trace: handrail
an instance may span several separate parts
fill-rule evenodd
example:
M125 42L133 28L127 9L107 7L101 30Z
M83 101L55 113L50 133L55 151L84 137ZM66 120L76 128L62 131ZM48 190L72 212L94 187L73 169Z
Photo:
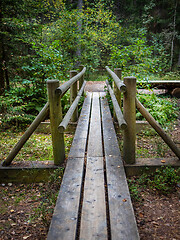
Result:
M82 71L73 77L68 81L63 84L56 89L56 93L60 95L62 95L70 88L73 83L74 83L83 76L86 70L86 67L84 67Z
M105 67L108 72L111 76L116 84L117 88L122 92L126 92L126 86L119 78L107 65L106 67Z
M164 141L171 149L176 155L180 160L180 150L176 145L166 133L162 128L155 120L152 116L141 103L136 97L136 106L139 111L146 119L149 123L161 137Z
M86 83L86 82L85 80L77 96L73 102L71 106L65 116L62 121L58 127L58 130L62 133L64 132L67 127L68 124L78 104L81 96L82 96Z
M26 142L32 134L42 121L46 118L49 113L49 103L47 102L43 108L39 113L37 116L26 131L25 132L21 138L11 151L7 157L4 161L2 165L3 166L8 166L10 165L12 161L15 157Z
M120 128L124 130L125 129L127 128L127 124L126 121L125 121L122 113L117 100L109 83L107 79L106 81L106 85L107 83L108 90L110 94L113 104L116 115Z

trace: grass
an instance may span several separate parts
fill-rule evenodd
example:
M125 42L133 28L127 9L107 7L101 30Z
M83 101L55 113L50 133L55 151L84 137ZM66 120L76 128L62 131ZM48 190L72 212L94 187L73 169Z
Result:
M99 72L93 72L87 75L87 80L90 81L105 81L108 77L108 76L107 72L103 71Z
M180 181L179 171L174 169L173 167L167 166L168 167L163 166L159 169L155 169L157 170L153 173L144 173L140 176L136 177L132 177L128 179L129 191L130 189L131 196L133 200L138 201L142 200L140 197L140 192L144 189L149 188L150 190L151 191L155 193L156 192L160 194L167 195L177 190L177 185Z
M33 133L33 134L20 151L18 155L15 158L16 161L22 161L26 160L31 161L36 161L34 160L42 161L53 160L53 153L52 148L51 135L49 134L37 133ZM1 161L6 159L6 158L11 150L20 139L22 136L24 132L20 131L16 132L11 132L13 131L9 130L5 132L0 132L0 157ZM73 139L73 135L69 134L65 134L65 142L66 146L65 150L66 154L68 153Z

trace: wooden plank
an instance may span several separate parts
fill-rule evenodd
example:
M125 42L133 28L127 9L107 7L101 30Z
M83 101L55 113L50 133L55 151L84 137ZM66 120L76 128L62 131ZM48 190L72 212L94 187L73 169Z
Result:
M95 92L93 95L91 116L89 137L88 142L88 146L86 172L84 188L84 194L81 219L80 238L81 240L98 239L107 239L107 232L106 209L105 197L104 178L104 172L103 159L102 146L101 123L100 111L99 94Z
M108 193L109 214L110 218L111 239L113 240L117 239L130 240L139 240L139 236L133 209L130 196L123 165L121 158L117 140L109 108L107 106L107 99L101 99L102 119L103 131L104 147L105 151L106 167ZM110 142L113 145L111 150ZM114 151L115 154L113 154L113 149ZM111 139L111 141L108 140Z
M85 99L81 112L75 134L71 148L68 156L69 158L80 157L84 157L85 155L86 145L87 141L87 137L89 125L89 121L91 104L91 94L88 94L86 98Z
M68 159L60 190L51 223L48 235L48 240L60 240L75 239L76 235L78 220L78 216L80 201L82 184L84 169L84 161L86 145L88 131L89 125L89 121L91 102L91 95L89 94L85 100L81 111L81 115L79 119L75 135L68 158ZM79 134L82 133L83 130L83 135Z
M101 157L103 156L102 145L101 125L100 106L99 97L99 93L95 92L93 93L92 106L91 116L90 127L88 143L88 152L87 156L90 157L97 157L97 156Z
M73 158L68 160L60 190L56 204L49 231L48 235L47 240L60 240L75 239L76 235L76 231L78 222L78 215L80 200L82 180L84 167L84 158Z
M107 229L106 212L105 199L104 180L103 157L92 157L87 159L87 166L85 182L84 191L84 196L83 203L81 220L80 237L81 240L88 240L92 239L95 240L95 239L100 240L107 239Z
M116 135L114 131L114 126L112 121L112 117L110 112L108 103L104 98L104 94L101 94L101 105L102 117L103 127L105 122L106 124L106 128L104 132L103 130L103 137L104 145L106 146L104 150L106 156L116 156L120 158L121 156L119 149L118 143ZM113 135L112 133L113 131Z

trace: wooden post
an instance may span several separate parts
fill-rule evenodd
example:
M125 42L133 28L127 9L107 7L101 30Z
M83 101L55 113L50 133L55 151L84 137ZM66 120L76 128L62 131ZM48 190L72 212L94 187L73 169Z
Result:
M127 124L127 128L124 131L124 137L123 154L123 158L126 163L131 164L135 163L135 150L136 130L136 106L135 102L136 96L136 78L134 77L126 77L125 76L124 81L125 86L126 84L127 90L124 94L123 109L124 114L124 118Z
M79 80L79 90L80 90L83 84L84 80L84 74ZM84 66L82 65L79 66L79 71L81 72L83 70Z
M74 82L70 88L70 105L72 104L75 99L77 95L77 80L75 83ZM71 120L72 122L76 122L78 119L78 107L77 107L72 116ZM70 73L70 78L75 77L73 76L77 75L77 71L73 70L71 70Z
M55 91L59 85L59 81L57 80L48 80L47 82L48 94L50 110L50 123L51 127L52 143L53 147L54 163L55 165L59 165L62 164L65 158L65 152L64 137L64 133L60 133L58 130L58 127L60 123L62 120L62 115L61 98L57 93L56 95Z
M121 109L121 92L120 91L117 87L115 81L114 84L114 93L118 103ZM121 81L121 74L122 70L120 68L116 68L115 67L114 72L119 78ZM114 119L116 119L116 116L115 111L113 111Z

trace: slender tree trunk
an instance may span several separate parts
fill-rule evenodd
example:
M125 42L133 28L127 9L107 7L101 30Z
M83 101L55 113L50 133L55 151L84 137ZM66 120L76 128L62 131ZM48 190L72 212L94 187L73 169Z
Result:
M172 40L171 45L171 53L170 66L171 72L172 70L173 63L174 49L174 43L176 32L176 17L177 7L177 3L176 1L174 11L173 26Z
M180 52L179 52L178 65L179 68L180 66Z
M5 87L5 81L3 67L3 41L2 26L2 12L0 9L0 95L4 93ZM0 7L2 10L2 3L0 3Z
M2 36L0 36L0 94L1 96L4 92L5 88L5 81L3 67L3 58L2 43L3 45L2 40Z
M81 17L80 15L78 22L77 21L78 33L78 37L77 42L78 40L77 45L76 55L78 59L78 61L76 63L77 66L81 64L79 59L81 56L81 43L80 45L81 36L82 24ZM81 14L83 6L83 0L78 0L78 7L77 5L79 12L79 14Z
M6 89L9 90L10 89L10 85L9 80L8 71L6 61L6 56L3 42L2 44L3 58L3 66L4 70L5 82Z

